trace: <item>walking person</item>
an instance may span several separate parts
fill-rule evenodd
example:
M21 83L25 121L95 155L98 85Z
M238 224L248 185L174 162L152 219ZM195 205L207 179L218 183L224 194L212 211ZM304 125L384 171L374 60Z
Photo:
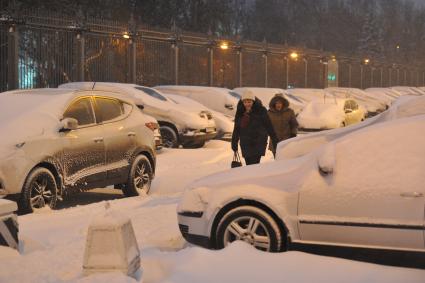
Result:
M261 157L265 155L268 137L270 136L272 142L276 147L277 139L270 120L267 114L266 108L262 105L261 101L254 96L253 92L247 90L242 93L240 101L238 102L233 133L232 136L232 150L237 153L238 149L238 144L240 143L242 154L245 160L246 165L256 164L260 163Z
M274 96L270 101L269 106L268 115L272 124L275 133L279 142L293 137L296 137L298 129L298 123L294 111L289 107L289 103L287 99L283 97L283 95L279 93ZM269 143L269 148L273 153L274 157L276 154L276 147L273 143Z

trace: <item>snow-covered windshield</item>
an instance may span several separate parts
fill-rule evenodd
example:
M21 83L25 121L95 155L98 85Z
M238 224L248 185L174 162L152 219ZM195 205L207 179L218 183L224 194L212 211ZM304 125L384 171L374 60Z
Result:
M162 95L156 91L150 88L138 86L134 88L141 91L142 91L150 96L163 101L167 101L167 98L166 98Z

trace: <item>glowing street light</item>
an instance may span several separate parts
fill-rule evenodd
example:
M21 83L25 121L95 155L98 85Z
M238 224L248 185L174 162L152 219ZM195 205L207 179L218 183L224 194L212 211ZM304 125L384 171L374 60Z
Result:
M365 58L363 62L364 62L365 66L366 65L370 63L370 59L366 58Z
M124 32L123 37L125 39L130 39L130 34L129 36L128 32Z
M230 47L229 46L228 42L223 41L222 43L221 41L220 48L220 49L225 50L226 50Z
M293 52L290 54L290 58L294 60L297 60L299 55L297 54L299 53Z

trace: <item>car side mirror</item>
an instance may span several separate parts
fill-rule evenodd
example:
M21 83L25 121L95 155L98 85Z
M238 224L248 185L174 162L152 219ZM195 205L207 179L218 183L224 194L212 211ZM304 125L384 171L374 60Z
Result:
M64 132L68 131L75 130L78 128L78 121L76 119L72 118L66 118L61 121L61 123L60 132Z
M140 110L144 110L145 106L142 104L138 104L137 106Z
M234 108L232 104L225 104L225 108L231 110L235 109Z
M353 110L351 109L345 109L345 113L347 114L352 113Z
M322 176L326 176L330 175L334 172L335 162L335 158L334 145L332 144L328 144L320 155L317 161L318 168L319 172Z

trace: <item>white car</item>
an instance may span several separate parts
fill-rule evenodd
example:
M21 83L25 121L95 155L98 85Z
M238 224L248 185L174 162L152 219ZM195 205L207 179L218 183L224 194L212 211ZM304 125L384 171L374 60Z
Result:
M380 100L388 106L390 106L396 99L400 97L399 93L396 91L389 88L367 88L369 89L365 89L365 91L375 98Z
M204 105L210 109L217 111L226 115L234 117L236 113L237 104L241 97L236 93L230 90L225 88L213 87L195 86L175 85L163 85L154 87L155 89L159 90L164 93L184 96L192 99Z
M232 169L202 178L188 186L177 208L179 227L184 238L189 242L209 248L222 248L237 240L241 240L261 250L276 252L303 246L331 246L335 248L372 249L382 252L389 250L420 253L425 256L424 222L425 188L425 135L419 133L425 133L425 114L379 124L357 131L327 144L298 159L284 160Z
M396 100L389 109L371 118L367 119L363 122L348 127L319 132L301 136L288 140L283 141L278 144L276 154L276 159L284 159L297 158L310 152L322 145L361 129L375 124L402 118L425 114L425 96L403 96Z
M299 124L299 128L305 130L319 130L332 129L346 126L357 123L365 119L365 112L357 103L355 99L341 99L328 97L327 99L321 100L314 100L307 104L302 111L297 117L297 120Z
M47 206L53 208L61 197L71 192L114 185L122 189L126 196L134 196L143 191L148 191L155 172L155 144L152 130L148 128L145 116L132 101L112 92L91 90L86 91L65 89L36 89L5 92L0 94L0 195L16 195L20 212L26 213Z
M124 95L133 100L135 104L142 108L144 112L154 117L158 121L163 142L164 147L177 147L181 144L184 147L202 147L208 141L212 139L216 136L216 126L213 120L202 112L196 111L191 111L175 103L156 90L151 88L134 84L95 82L77 82L73 83L67 83L60 86L60 88L93 89L113 91Z
M401 95L399 96L406 95L423 95L423 91L420 89L414 87L402 86L394 86L389 88L399 93Z
M212 110L201 104L196 101L184 96L169 94L163 94L176 103L194 110L203 112L207 115L210 115L215 122L217 131L216 139L220 139L230 141L231 139L234 126L233 117L225 115L217 111Z
M377 99L368 93L362 90L355 88L330 87L325 89L325 90L333 95L338 98L350 98L355 99L360 106L366 111L366 116L372 116L377 114L387 109L387 105L378 99Z
M301 111L305 104L302 100L294 96L285 90L278 88L270 88L250 87L242 87L232 90L240 95L246 90L252 91L255 96L262 101L263 106L269 109L269 104L272 98L277 94L282 94L284 98L288 100L290 108L297 114Z

